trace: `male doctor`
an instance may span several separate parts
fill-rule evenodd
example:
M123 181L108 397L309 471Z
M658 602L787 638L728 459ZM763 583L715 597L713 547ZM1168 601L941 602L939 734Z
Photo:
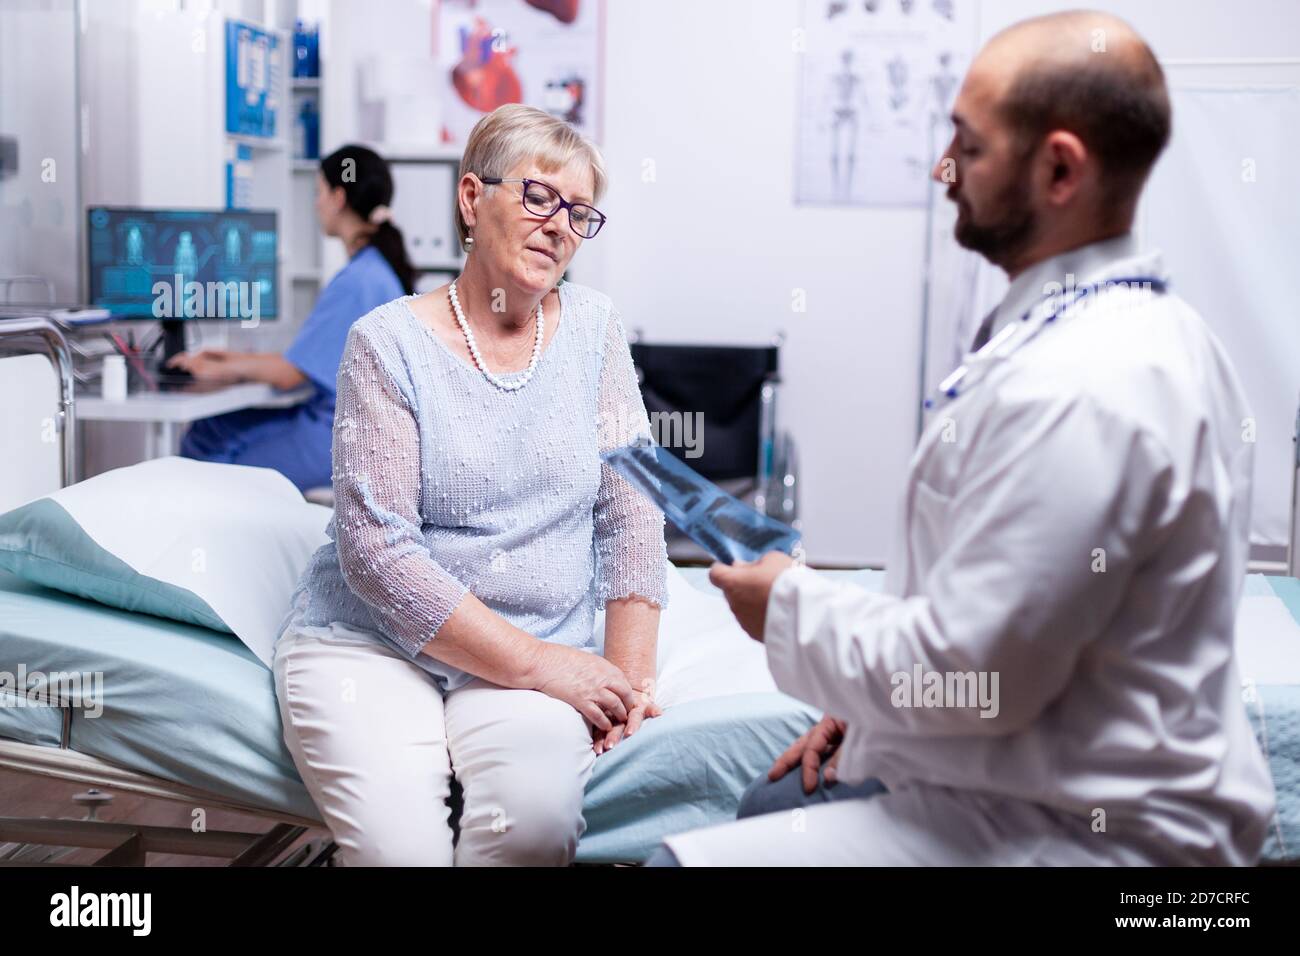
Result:
M954 106L954 138L933 173L958 205L956 239L1008 272L1010 292L981 328L964 374L934 411L913 458L884 594L832 582L779 554L710 571L743 628L765 647L779 689L822 708L827 715L776 763L770 777L800 765L816 790L780 810L670 837L649 862L668 865L1037 864L1250 864L1257 861L1274 808L1273 785L1248 721L1233 652L1234 619L1247 562L1252 452L1249 411L1232 365L1199 316L1171 291L1159 255L1139 252L1130 231L1143 183L1170 135L1170 107L1161 69L1147 45L1122 21L1099 13L1073 12L1027 20L994 37L974 61ZM838 783L816 779L827 757Z

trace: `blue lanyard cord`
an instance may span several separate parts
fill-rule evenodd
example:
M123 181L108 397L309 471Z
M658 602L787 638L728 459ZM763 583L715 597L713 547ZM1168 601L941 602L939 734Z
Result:
M1103 280L1074 288L1072 297L1067 301L1057 302L1038 328L1027 334L1026 341L1084 299L1100 290L1116 286L1149 290L1157 294L1164 294L1169 286L1165 280L1148 276L1136 276ZM1047 301L1058 297L1060 293L1050 293L1025 312L1017 323L1009 323L976 352L976 357L994 354ZM970 365L962 364L941 382L934 396L925 399L924 406L927 410L935 408L941 400L951 401L960 394L960 387L970 370Z

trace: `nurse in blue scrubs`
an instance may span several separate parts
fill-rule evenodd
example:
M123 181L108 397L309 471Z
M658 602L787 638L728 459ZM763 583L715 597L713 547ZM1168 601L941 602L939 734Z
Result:
M324 234L343 240L350 260L325 287L293 343L285 353L250 353L210 349L175 356L170 364L190 371L198 381L255 381L290 390L310 381L316 391L305 403L285 409L249 409L196 421L181 440L181 456L208 461L267 467L280 471L302 490L331 484L331 443L337 373L350 325L376 307L413 291L414 272L406 254L401 234L389 218L394 184L387 164L378 154L362 146L348 145L323 158L317 180L316 212Z

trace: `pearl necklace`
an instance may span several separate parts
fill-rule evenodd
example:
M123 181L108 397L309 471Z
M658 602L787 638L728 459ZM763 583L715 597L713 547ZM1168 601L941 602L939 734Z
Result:
M514 382L506 382L493 373L489 371L481 355L475 339L462 310L458 298L455 281L450 284L449 294L455 317L466 339L467 345L476 365L490 382L500 388L508 391L520 389L528 382L536 370L542 349L544 330L544 315L541 300L538 304L535 341L530 362L521 379Z

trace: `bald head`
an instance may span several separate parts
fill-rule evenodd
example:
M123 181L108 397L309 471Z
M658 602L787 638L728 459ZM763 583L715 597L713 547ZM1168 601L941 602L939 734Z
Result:
M1089 11L1071 11L1034 18L1016 24L993 37L971 66L970 79L986 87L986 93L1025 151L1032 150L1052 130L1066 130L1076 135L1099 162L1102 184L1102 216L1129 214L1154 163L1165 146L1170 134L1170 106L1164 75L1152 51L1128 24L1112 15Z
M1146 44L1126 22L1112 15L1096 11L1074 10L1034 17L1014 24L994 36L980 53L980 57L991 56L1007 57L1006 66L1028 66L1038 60L1049 64L1082 66L1096 54L1101 53L1130 64L1143 60L1154 65L1155 60Z

